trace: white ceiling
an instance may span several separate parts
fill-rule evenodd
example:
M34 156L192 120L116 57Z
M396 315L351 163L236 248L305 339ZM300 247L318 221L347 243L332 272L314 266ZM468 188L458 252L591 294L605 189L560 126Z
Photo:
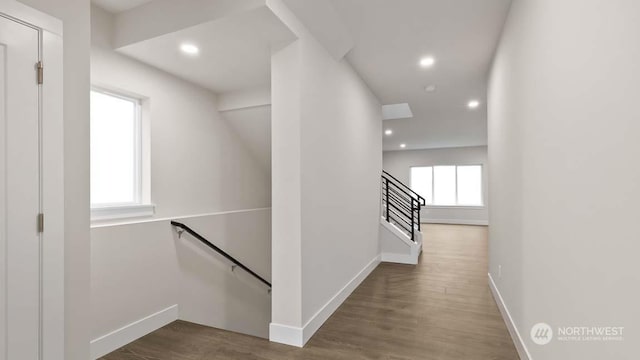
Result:
M346 57L384 104L408 103L413 113L410 119L385 120L383 127L393 129L393 135L384 137L384 150L399 150L402 142L410 149L487 145L486 106L486 82L491 61L511 0L323 0L334 7L324 12L337 14L337 22L344 21L343 32L351 33L354 45ZM218 93L225 93L268 86L270 82L270 63L271 49L294 40L296 36L265 6L257 9L243 12L122 47L118 51ZM321 21L319 15L314 17L316 33L332 38L335 34L326 28L336 29L336 21ZM121 9L124 2L131 6L138 5L146 0L93 0L102 6ZM190 42L200 46L201 54L195 57L187 57L178 50L182 42ZM421 57L429 54L436 58L436 65L429 69L422 69L418 64ZM314 13L314 0L298 3L308 13ZM481 100L479 109L469 110L465 105L471 99ZM429 85L436 85L436 92L426 92L424 88ZM347 46L340 41L338 50ZM302 0L287 0L294 3Z
M261 8L192 27L119 48L118 51L218 93L230 92L239 90L270 86L270 60L272 47L291 41L295 38L292 32L266 7ZM184 42L195 44L200 48L200 54L196 56L187 56L179 50L180 44Z
M144 4L145 4L150 2L154 0L91 0L91 2L108 11L112 13L118 13L126 11Z
M487 144L486 109L486 81L491 61L511 0L330 0L354 35L355 45L346 58L357 70L384 104L408 102L415 116L410 119L384 121L384 126L393 130L393 135L384 139L384 150L399 150L399 144L406 143L408 149L482 145ZM421 69L417 63L424 54L436 57L436 64L430 69ZM483 103L476 111L469 111L465 105L471 98L478 99ZM437 90L431 93L424 91L426 85L436 84Z

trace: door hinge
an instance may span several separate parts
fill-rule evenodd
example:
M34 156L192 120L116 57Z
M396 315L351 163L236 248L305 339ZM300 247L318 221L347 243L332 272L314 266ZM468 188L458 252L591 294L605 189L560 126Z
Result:
M44 215L43 213L39 213L37 218L38 230L39 233L43 233L44 231Z
M40 61L36 64L37 72L37 83L38 85L42 85L43 83L43 66L42 61Z

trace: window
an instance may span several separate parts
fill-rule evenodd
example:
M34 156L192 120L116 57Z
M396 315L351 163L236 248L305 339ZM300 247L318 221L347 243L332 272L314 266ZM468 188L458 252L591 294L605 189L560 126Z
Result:
M94 89L90 95L91 104L90 123L91 127L90 142L90 162L92 220L147 215L146 211L140 212L144 206L143 181L142 121L140 100L115 93Z
M411 167L411 188L426 199L427 205L438 206L483 206L482 189L482 165L467 165L465 166L449 166Z
M457 204L463 206L477 206L483 204L482 193L482 166L457 166Z

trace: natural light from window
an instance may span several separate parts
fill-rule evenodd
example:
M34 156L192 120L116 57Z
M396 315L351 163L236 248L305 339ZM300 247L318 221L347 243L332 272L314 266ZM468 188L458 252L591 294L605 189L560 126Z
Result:
M426 199L426 203L431 203L433 198L432 191L433 193L433 167L412 167L411 170L411 189Z
M475 206L482 205L482 166L457 166L457 204L463 206Z
M92 207L140 204L141 200L140 195L141 174L140 157L140 106L137 100L101 91L93 90L91 94L91 134L90 143L91 157L91 201Z
M436 206L483 206L482 185L482 165L467 165L463 166L445 166L411 167L411 188L426 199L427 205Z
M456 170L455 166L434 166L433 193L433 205L456 205Z

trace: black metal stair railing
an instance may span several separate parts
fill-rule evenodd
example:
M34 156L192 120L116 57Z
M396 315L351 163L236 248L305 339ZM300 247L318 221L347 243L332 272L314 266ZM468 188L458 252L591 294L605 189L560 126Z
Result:
M382 195L383 215L386 221L395 225L406 232L415 243L416 230L421 231L420 218L421 207L426 205L426 200L409 187L384 170L381 177L382 185Z
M234 264L234 265L239 267L260 281L266 285L271 289L272 286L270 282L269 282L246 266L223 250L218 247L202 236L186 225L182 223L174 221L171 221L171 225L189 234L207 246L221 255Z

